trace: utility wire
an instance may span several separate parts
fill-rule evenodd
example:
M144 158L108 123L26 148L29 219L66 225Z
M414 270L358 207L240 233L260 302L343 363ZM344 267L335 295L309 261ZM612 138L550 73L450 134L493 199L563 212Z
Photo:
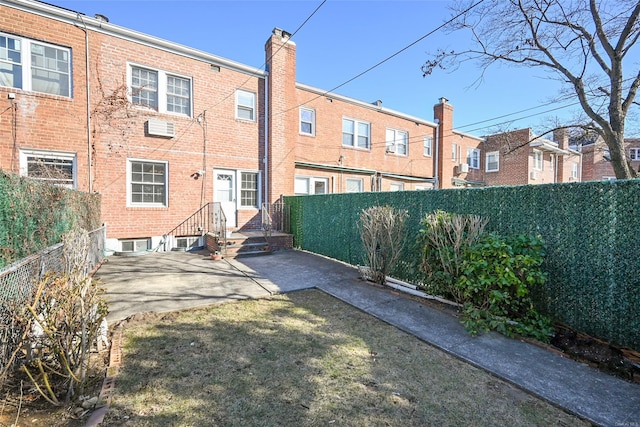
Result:
M360 73L335 87L313 98L305 103L287 109L275 114L283 114L287 112L298 108L315 100L325 96L353 81L359 78L405 51L443 28L483 2L485 0L480 0L460 13L424 35L418 39L384 59Z

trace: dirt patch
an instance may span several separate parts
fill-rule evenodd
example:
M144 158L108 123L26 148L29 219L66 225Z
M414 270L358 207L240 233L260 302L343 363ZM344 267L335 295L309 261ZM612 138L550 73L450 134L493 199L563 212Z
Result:
M622 378L631 382L640 383L640 353L634 351L629 349L619 348L605 342L576 331L564 325L557 324L556 327L556 333L550 344L561 351L564 355L608 373Z
M79 404L69 404L58 407L52 407L29 382L25 375L18 372L8 378L2 390L2 395L0 401L0 427L21 427L25 426L36 427L77 427L84 426L94 409L93 407L84 408ZM108 363L108 351L93 353L90 360L89 377L84 401L98 396L100 392Z

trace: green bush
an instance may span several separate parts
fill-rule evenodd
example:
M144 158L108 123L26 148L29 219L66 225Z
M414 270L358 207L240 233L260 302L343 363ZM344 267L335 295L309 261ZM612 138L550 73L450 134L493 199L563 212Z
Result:
M462 317L464 326L473 334L481 330L496 330L506 335L516 335L531 336L542 341L548 341L552 331L551 320L537 313L530 298L530 288L545 285L546 275L541 268L544 256L544 243L541 237L521 234L506 238L491 233L482 236L477 243L473 244L465 251L461 265L461 274L455 285L464 302Z
M460 275L464 252L481 237L488 220L479 216L454 214L438 210L425 216L421 222L421 227L418 238L419 248L422 252L422 258L420 269L424 274L424 279L421 288L430 294L443 296L459 303L463 303L463 297L455 285Z

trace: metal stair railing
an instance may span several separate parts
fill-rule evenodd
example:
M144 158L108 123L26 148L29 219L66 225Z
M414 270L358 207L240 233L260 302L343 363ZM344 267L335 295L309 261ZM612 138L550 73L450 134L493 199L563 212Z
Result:
M212 203L207 203L177 226L164 235L167 236L172 236L176 237L204 235L210 230L212 229L212 225L210 213L212 207Z
M217 235L218 241L218 246L222 248L221 254L226 255L227 253L227 228L226 226L227 220L223 210L220 202L213 202L212 205L211 217L212 225L212 232Z

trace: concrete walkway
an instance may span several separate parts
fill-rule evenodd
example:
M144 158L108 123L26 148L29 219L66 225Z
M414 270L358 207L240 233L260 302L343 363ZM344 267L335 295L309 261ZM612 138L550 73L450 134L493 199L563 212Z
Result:
M313 288L318 288L463 360L487 371L597 425L610 426L640 427L640 386L616 378L533 345L494 333L473 337L468 334L457 319L443 311L424 305L395 292L368 284L360 280L356 269L338 262L300 251L282 251L270 256L247 258L225 261L211 261L202 255L184 254L155 254L137 258L110 259L98 272L105 284L112 311L110 319L123 318L137 311L165 311L224 301L265 296L270 294Z

